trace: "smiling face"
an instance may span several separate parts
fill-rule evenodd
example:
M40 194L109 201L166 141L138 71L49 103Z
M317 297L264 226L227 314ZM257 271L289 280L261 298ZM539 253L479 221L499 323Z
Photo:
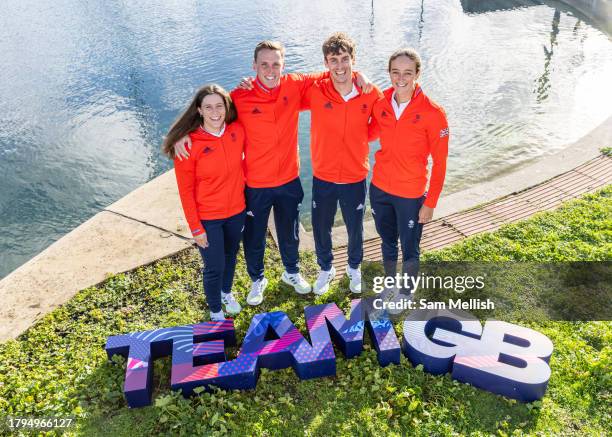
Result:
M284 66L284 60L282 54L279 50L267 49L262 49L257 53L257 57L253 64L253 68L256 73L259 80L263 85L269 88L273 88L279 85Z
M415 89L416 83L420 73L417 67L417 63L413 60L406 56L399 56L390 62L390 68L389 72L391 83L398 96L405 97L410 97Z
M352 69L354 62L354 60L349 53L341 49L338 54L329 53L325 57L325 66L329 69L331 78L335 85L344 85L352 81Z
M220 131L225 121L226 113L226 109L224 101L220 95L215 93L216 94L210 94L204 97L198 111L203 119L203 126L205 130L212 132L216 132Z

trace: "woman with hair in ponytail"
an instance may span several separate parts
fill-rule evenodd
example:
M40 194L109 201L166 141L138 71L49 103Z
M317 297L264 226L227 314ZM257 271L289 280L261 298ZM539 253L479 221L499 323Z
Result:
M448 151L449 131L447 119L443 108L425 95L417 82L421 73L421 58L414 49L404 48L392 53L388 63L388 69L391 85L384 93L384 97L375 103L372 114L374 136L380 135L381 149L376 153L370 190L370 200L376 228L382 240L381 246L386 276L396 276L398 256L398 235L402 250L402 273L413 277L417 275L419 268L420 243L423 225L431 221L444 183ZM431 156L432 164L427 191L428 176L427 163Z
M162 151L174 160L175 170L179 193L185 217L204 262L203 286L212 321L225 320L222 304L228 314L238 314L242 308L231 293L237 254L244 226L245 214L243 155L245 139L244 129L236 120L236 110L228 93L219 85L209 84L198 90L188 107L173 124L163 143ZM175 156L174 145L178 140L187 135L191 138L192 147L189 158L180 160Z

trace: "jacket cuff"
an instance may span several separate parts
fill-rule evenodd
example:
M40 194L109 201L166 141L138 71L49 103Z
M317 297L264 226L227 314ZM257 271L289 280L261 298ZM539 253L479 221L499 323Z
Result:
M435 208L437 205L438 198L428 197L426 197L424 204L424 206L430 207L431 208Z
M195 229L191 229L192 235L194 237L195 237L202 235L207 233L203 227L199 227Z

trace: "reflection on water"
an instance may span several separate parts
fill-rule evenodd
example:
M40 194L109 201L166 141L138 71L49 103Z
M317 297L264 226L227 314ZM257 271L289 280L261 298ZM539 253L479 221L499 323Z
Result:
M557 43L557 36L559 32L559 25L561 14L559 10L555 10L555 11L552 23L552 28L550 38L550 48L545 46L543 47L545 55L544 71L537 81L537 96L536 100L539 104L548 97L548 91L551 85L549 80L552 57L554 52L554 48Z
M516 1L416 0L408 2L385 0L328 2L324 0L280 3L191 1L82 2L75 0L59 0L45 7L34 1L5 0L0 18L0 52L3 60L0 72L0 187L0 278L101 209L172 166L160 155L159 144L170 123L200 85L214 80L231 89L241 77L252 73L250 66L253 46L263 38L281 39L287 46L287 71L310 71L323 69L320 43L331 32L344 29L358 42L357 67L383 87L389 86L385 68L388 55L400 46L415 46L424 57L423 90L445 107L453 130L446 193L461 189L553 152L583 135L608 117L612 88L612 45L609 37L584 18L556 1ZM300 136L303 181L308 198L310 189L308 114L301 115Z

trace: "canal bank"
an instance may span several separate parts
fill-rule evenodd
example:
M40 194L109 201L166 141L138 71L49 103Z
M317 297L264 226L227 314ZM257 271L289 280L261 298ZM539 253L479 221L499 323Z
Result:
M0 311L1 341L15 338L45 314L66 302L78 291L101 282L110 275L124 272L174 254L192 245L190 234L182 213L173 171L169 171L137 189L94 216L0 281L0 299L4 303ZM498 198L535 186L556 176L565 173L598 156L600 148L612 146L612 116L581 139L553 155L545 157L534 163L505 176L441 198L435 215L438 220L462 210L470 209ZM313 250L312 234L302 231L301 250ZM341 228L334 228L334 247L345 245L345 231ZM372 222L365 222L366 239L377 238ZM612 183L612 177L608 174L606 183Z

